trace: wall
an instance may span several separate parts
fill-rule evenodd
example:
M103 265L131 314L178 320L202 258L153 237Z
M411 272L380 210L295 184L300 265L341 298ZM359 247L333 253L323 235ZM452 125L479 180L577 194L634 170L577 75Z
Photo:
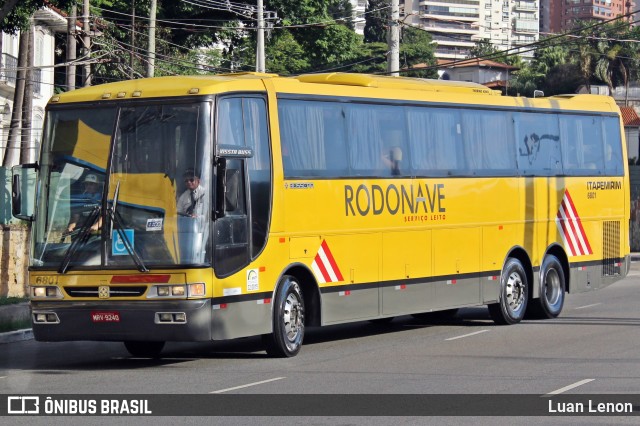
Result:
M6 297L10 296L21 297L25 296L27 291L26 282L29 250L28 233L28 225L11 217L11 169L0 167L0 297Z
M629 166L630 174L630 180L631 186L630 190L631 194L631 221L630 234L631 252L640 252L640 166Z
M0 297L23 297L27 295L27 273L29 249L28 236L28 227L23 225L0 225Z

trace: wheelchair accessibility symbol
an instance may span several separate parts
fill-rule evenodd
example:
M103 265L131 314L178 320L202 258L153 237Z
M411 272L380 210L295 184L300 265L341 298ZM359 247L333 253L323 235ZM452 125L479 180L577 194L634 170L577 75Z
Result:
M112 256L123 255L128 255L129 253L126 247L126 244L121 237L118 231L114 229L112 236ZM134 248L134 229L123 229L123 231L130 244L132 249Z

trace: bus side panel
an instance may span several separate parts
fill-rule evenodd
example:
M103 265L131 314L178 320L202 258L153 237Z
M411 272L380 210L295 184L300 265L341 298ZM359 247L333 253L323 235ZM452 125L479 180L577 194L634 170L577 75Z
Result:
M226 304L218 304L214 298L212 318L212 340L223 340L258 335L272 332L272 303L264 303L264 299L235 302Z
M382 315L424 312L436 308L435 297L435 287L433 283L414 283L407 285L404 280L413 280L417 278L428 277L432 275L431 248L431 232L427 230L421 231L408 231L388 232L383 235L383 281L392 281L393 285L381 287L382 309Z
M336 267L344 279L335 283L328 282L321 285L322 303L322 323L327 324L343 322L353 320L373 318L379 315L379 301L380 261L382 238L382 233L361 233L363 234L332 235L325 238L326 245L336 262Z
M494 303L499 300L500 284L500 277L503 264L509 251L517 240L518 225L496 225L485 226L482 231L482 256L483 260L482 271L488 271L489 275L485 275L481 276L482 303Z
M436 299L439 307L446 308L479 304L481 295L479 282L480 260L480 242L481 228L476 227L472 228L440 229L433 230L433 252L434 276L441 278L436 288Z

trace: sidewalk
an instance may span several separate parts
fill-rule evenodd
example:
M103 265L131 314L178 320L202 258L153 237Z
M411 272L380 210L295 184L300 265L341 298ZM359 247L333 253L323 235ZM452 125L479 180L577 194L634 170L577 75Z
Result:
M0 324L14 323L31 319L30 316L29 304L25 302L16 304L0 306ZM32 329L24 329L22 330L0 333L0 344L32 339L33 337Z
M13 305L8 305L0 306L0 324L10 322L14 322L30 318L29 303L21 303ZM9 343L32 339L33 337L32 329L24 329L15 331L0 333L0 344ZM631 259L634 263L640 261L640 253L631 253Z

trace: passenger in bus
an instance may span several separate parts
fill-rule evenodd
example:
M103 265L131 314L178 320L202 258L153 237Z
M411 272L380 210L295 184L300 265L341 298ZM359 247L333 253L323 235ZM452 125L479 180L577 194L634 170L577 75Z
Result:
M400 164L402 160L402 151L400 147L395 146L390 148L390 150L382 154L382 160L384 165L390 172L391 176L398 176L401 174L400 169Z
M203 216L204 204L205 199L204 198L206 191L204 187L200 183L200 178L199 173L192 169L188 169L183 175L186 190L180 195L177 201L177 208L178 214L185 216L194 217Z
M92 212L94 207L101 205L102 193L102 185L97 175L89 172L84 178L83 183L84 191L75 198L74 202L81 205L76 206L76 211L71 216L70 222L67 229L68 234L72 232L76 229L78 225L82 225L81 217L88 217ZM91 231L97 231L101 228L102 221L100 217L95 223L91 225Z

